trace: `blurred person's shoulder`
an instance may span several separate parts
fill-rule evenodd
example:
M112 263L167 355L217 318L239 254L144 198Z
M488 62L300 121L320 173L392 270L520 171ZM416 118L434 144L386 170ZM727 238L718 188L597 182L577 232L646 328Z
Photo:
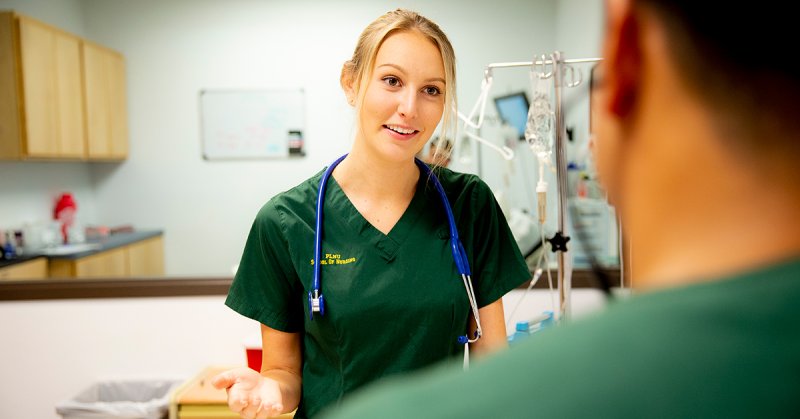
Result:
M395 386L385 385L346 404L345 417L371 417L365 412L380 413L382 418L398 418L416 414L422 417L489 417L522 418L534 415L544 417L613 417L636 418L653 416L690 417L792 416L789 411L800 388L797 353L800 349L800 306L800 262L799 258L724 278L645 294L611 304L604 311L573 323L543 331L507 351L476 362L466 374L452 366L404 379Z

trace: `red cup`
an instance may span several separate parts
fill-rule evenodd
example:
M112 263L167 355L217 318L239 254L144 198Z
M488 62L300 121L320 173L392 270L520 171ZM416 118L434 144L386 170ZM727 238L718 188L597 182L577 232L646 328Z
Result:
M246 353L247 363L248 367L260 373L262 364L262 345L260 332L257 334L253 334L247 337L244 341L244 345Z
M262 358L262 348L246 348L246 352L247 362L248 367L258 372L262 371L261 370Z

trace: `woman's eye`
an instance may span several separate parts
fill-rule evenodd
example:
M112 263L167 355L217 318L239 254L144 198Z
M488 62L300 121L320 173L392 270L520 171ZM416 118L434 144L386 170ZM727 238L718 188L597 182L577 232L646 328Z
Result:
M391 76L387 76L389 77L384 77L383 80L386 84L392 87L395 87L400 85L400 81L398 78Z
M441 92L438 87L433 86L429 86L424 89L424 91L425 93L432 96L436 96L441 94Z

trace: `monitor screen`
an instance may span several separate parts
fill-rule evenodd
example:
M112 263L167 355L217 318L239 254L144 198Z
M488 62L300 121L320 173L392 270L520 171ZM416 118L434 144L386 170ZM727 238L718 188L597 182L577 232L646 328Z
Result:
M502 120L516 129L519 135L519 140L524 140L524 134L527 122L527 117L529 106L528 100L524 92L519 92L512 94L495 98L494 100L499 115Z

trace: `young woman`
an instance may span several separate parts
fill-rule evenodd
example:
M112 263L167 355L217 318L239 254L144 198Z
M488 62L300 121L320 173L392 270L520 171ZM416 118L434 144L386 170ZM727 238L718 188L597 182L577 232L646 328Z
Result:
M262 323L263 361L261 374L245 368L225 372L213 380L216 387L227 388L230 408L246 417L267 417L297 409L296 418L313 416L354 390L381 377L417 369L465 352L459 337L475 337L476 323L450 248L448 221L442 202L432 180L414 160L443 119L443 131L450 125L455 101L455 59L451 43L435 23L409 10L394 10L372 22L361 34L353 56L342 68L341 85L357 116L357 128L352 150L333 171L327 183L323 205L324 223L320 265L324 313L310 312L309 293L313 290L317 197L323 172L270 200L257 215L226 305ZM477 354L505 346L506 340L501 296L529 278L529 272L489 188L479 178L438 168L434 171L447 195L470 265L483 336L470 347Z

